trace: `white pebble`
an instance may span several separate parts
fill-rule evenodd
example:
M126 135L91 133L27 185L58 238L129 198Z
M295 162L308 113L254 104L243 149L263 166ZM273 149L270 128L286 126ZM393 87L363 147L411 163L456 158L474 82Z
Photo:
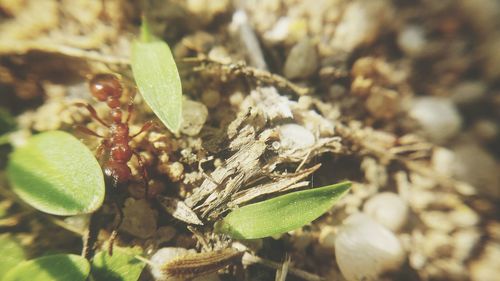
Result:
M398 37L398 44L401 49L407 54L411 56L415 56L420 54L424 49L426 44L425 33L421 27L417 26L408 26L403 28Z
M408 204L401 197L394 193L388 192L384 192L376 195L369 199L365 204L363 210L364 212L381 224L393 231L398 231L406 224L408 217L409 210L408 209Z
M194 101L188 100L184 100L182 107L182 120L181 127L180 131L184 134L191 136L196 136L201 130L208 116L208 111L205 105L201 103Z
M305 149L313 146L315 142L315 138L311 131L300 125L296 124L286 124L279 127L280 143L280 147L286 150L301 149Z
M423 130L426 137L427 137L432 141L438 143L443 143L456 135L460 130L462 123L461 117L458 111L454 105L449 99L434 97L423 97L415 99L409 112L409 115L417 121Z
M338 265L344 277L349 281L353 281L362 280L366 281L373 280L378 280L378 276L382 273L399 268L405 259L405 254L400 242L393 233L366 215L358 213L350 216L344 221L344 225L340 229L335 241L335 254Z
M319 61L316 49L313 43L309 39L305 38L296 44L291 50L286 60L283 71L285 76L289 79L302 78L306 78L312 75L317 70Z

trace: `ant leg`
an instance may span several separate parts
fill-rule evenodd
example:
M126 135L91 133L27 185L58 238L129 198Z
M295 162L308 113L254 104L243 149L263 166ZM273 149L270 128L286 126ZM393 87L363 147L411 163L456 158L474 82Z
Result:
M100 211L96 211L91 215L88 228L84 236L83 246L81 256L89 260L93 257L95 250L95 244L97 240L100 228L101 228L101 222L99 218L100 214Z
M147 131L151 129L156 126L156 123L152 120L150 120L146 122L139 131L139 132L135 134L130 137L132 139L136 137L142 133Z
M145 185L145 198L147 199L149 196L149 187L147 170L145 168L145 164L142 157L140 155L137 151L133 151L133 153L136 157L138 161L140 170L141 170L141 176L143 181Z
M82 133L93 136L100 138L105 138L101 135L100 135L94 131L84 126L80 125L76 125L75 128L76 131L80 131Z
M113 254L113 249L114 243L116 239L118 234L118 230L122 223L124 218L124 215L122 210L116 201L116 199L113 203L117 211L118 217L118 221L116 225L113 229L109 239L108 242L108 252L111 257Z
M109 141L108 139L104 139L100 142L102 143L97 147L96 153L96 157L97 159L101 159L103 155L104 151L104 148L109 147Z
M100 123L104 126L109 128L111 126L104 121L98 116L96 111L93 106L87 103L79 102L77 102L73 104L74 106L86 108L89 113L90 113L91 117L98 121Z

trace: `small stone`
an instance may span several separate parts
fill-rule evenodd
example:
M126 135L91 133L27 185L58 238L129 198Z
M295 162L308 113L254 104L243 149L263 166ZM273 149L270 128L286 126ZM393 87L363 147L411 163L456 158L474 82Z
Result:
M453 254L454 258L462 262L469 258L472 254L477 244L481 238L481 233L476 229L473 228L469 229L459 230L453 234L453 242L452 242L455 247Z
M202 100L205 105L209 108L214 108L219 104L220 100L220 95L218 91L212 90L206 90L208 91L204 91L202 95Z
M452 240L450 236L446 232L432 230L427 232L423 240L423 251L428 258L442 258L446 257L447 258L451 257L453 249Z
M428 211L430 212L421 213L420 217L423 223L429 228L440 230L444 232L448 232L452 231L455 227L455 225L450 220L447 213L436 211Z
M475 122L472 129L474 133L480 141L489 142L490 142L494 141L499 134L500 130L497 124L493 121L485 119L482 119Z
M365 105L367 109L374 117L378 118L389 119L394 117L398 111L400 107L400 100L396 91L388 89L380 88L374 88L371 92L366 101Z
M434 97L422 97L414 99L414 101L408 114L417 121L421 127L424 135L434 142L439 143L443 143L456 135L460 130L462 123L462 119L458 111L454 105L449 99Z
M475 226L480 222L480 218L479 215L466 205L461 205L456 209L451 212L450 211L449 217L457 227L459 227L463 228Z
M274 43L281 42L286 40L289 34L292 21L289 17L281 17L271 29L264 33L263 38L270 43Z
M452 165L455 160L455 154L451 150L441 147L436 147L433 151L432 158L431 160L433 169L440 174L446 176L452 176Z
M184 167L182 163L178 162L175 162L171 163L163 163L158 166L158 171L167 175L173 182L177 182L181 180L184 172Z
M148 238L154 235L156 231L157 227L157 213L152 209L147 201L143 199L139 200L136 200L132 198L128 198L124 204L123 213L124 219L119 229L130 234L137 237L144 239Z
M454 176L458 179L469 183L475 187L479 193L485 196L496 198L500 198L500 175L496 161L490 154L481 147L475 144L462 144L457 146L453 149L455 156L455 160L453 163L451 168Z
M364 206L363 211L371 217L389 229L393 231L398 231L407 223L409 212L408 204L399 196L397 194L389 192L382 192L374 196L367 201Z
M407 55L412 56L417 56L422 53L425 48L426 43L425 33L423 29L419 26L414 25L410 25L403 28L400 32L398 36L398 45Z
M487 86L485 83L478 81L467 81L459 84L453 89L451 97L452 101L458 105L462 105L469 104L479 101L486 95Z
M470 273L472 281L496 281L500 275L500 267L498 266L498 262L500 259L500 245L496 242L488 242L484 247L484 249L480 257L476 260L470 263Z
M392 15L391 5L386 1L367 1L360 0L349 2L349 3L344 12L341 20L336 27L334 36L331 41L332 48L347 52L351 52L356 48L364 44L372 42L377 36L381 26L385 22L389 22Z
M280 143L280 148L286 150L305 149L311 147L315 144L315 138L313 134L307 129L297 124L286 124L279 127Z
M344 277L349 281L367 280L365 281L378 280L379 275L385 272L398 269L405 260L406 255L399 240L392 232L366 215L357 213L348 217L339 231L335 241L335 256L340 269Z
M188 100L184 100L182 107L182 120L180 132L189 136L194 136L198 135L202 128L205 123L208 116L208 112L207 108L204 104L194 101Z
M296 44L291 50L287 58L285 63L283 72L285 77L289 79L296 79L307 78L315 73L318 68L318 55L314 44L307 38L305 38Z

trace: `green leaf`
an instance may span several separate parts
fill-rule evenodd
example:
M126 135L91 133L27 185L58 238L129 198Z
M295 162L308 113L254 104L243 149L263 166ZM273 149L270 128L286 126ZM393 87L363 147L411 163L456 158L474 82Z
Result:
M2 280L5 281L34 281L32 280L41 281L65 281L69 280L76 281L85 281L90 271L90 266L87 260L82 257L75 255L70 255L63 254L57 255L47 256L23 262L19 264L7 273Z
M91 274L95 281L137 281L145 265L145 264L134 257L143 253L140 248L126 248L114 247L114 251L113 256L109 256L108 251L102 251L96 254L92 263Z
M57 215L72 215L90 213L98 209L103 203L105 191L104 178L99 164L90 150L73 136L67 133L59 131L50 131L35 136L29 139L26 145L16 148L10 157L7 169L7 174L13 190L21 199L41 211Z
M236 239L256 239L283 233L300 227L314 220L330 209L343 195L347 193L351 186L351 182L343 182L334 185L291 193L261 202L245 206L234 210L222 220L215 223L215 231L219 233L224 233Z
M21 262L25 260L25 253L23 248L16 239L12 236L7 234L2 234L4 235L0 235L0 276L5 276L6 273Z
M179 130L181 122L182 110L182 89L180 77L173 57L169 47L165 42L155 39L150 32L146 21L143 21L143 25L141 37L143 41L134 41L132 47L132 58L131 60L133 75L137 85L144 99L156 115L168 129L175 133Z

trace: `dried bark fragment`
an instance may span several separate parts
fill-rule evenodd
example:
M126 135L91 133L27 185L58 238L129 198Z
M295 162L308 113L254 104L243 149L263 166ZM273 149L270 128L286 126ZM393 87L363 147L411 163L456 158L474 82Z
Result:
M184 202L174 198L166 197L159 197L157 198L164 210L170 214L175 218L185 222L189 224L203 225L203 223L192 209L187 206Z

